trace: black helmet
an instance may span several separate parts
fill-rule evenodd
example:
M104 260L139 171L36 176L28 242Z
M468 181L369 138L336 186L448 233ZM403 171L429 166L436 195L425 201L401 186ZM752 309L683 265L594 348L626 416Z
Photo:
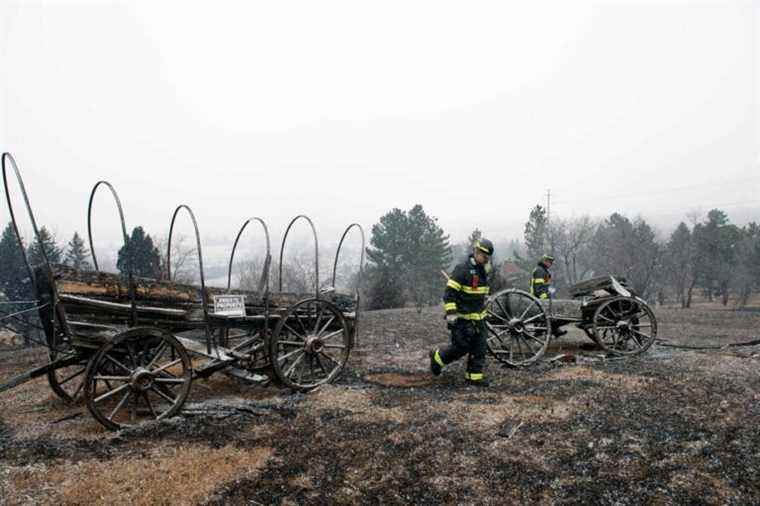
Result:
M474 248L490 256L493 255L494 249L493 243L489 239L481 238L474 243Z

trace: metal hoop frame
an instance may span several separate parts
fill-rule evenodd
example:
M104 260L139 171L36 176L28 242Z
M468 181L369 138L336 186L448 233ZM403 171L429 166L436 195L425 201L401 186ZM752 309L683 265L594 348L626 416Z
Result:
M282 263L285 246L289 233L294 223L300 219L306 220L310 225L313 235L315 247L315 298L319 299L319 249L316 229L311 219L305 215L299 215L292 219L287 228L282 240L279 259L279 279L278 290L282 293L282 273L283 267Z
M39 231L34 214L30 205L29 198L22 178L16 162L13 156L6 151L2 156L2 171L5 194L13 228L20 249L32 284L36 291L36 281L19 231L17 222L11 199L7 176L7 168L8 164L12 167L21 191L30 221L38 244L49 273L52 275L52 269L48 258L41 241Z
M40 296L35 276L30 264L19 230L10 195L7 174L7 168L9 164L12 167L24 200L25 206L32 225L36 240L38 244L47 269L47 275L51 280L53 275L52 268L40 237L39 231L34 214L32 210L26 188L14 157L9 152L3 152L0 164L2 168L3 181L5 194L12 225L20 251L29 275L30 282L36 297ZM62 326L63 331L67 338L71 336L70 330L66 321L56 309L55 312L56 316L53 320L54 327L53 331L55 334L55 324L57 320ZM57 309L58 294L53 283L50 283L52 292L53 300L52 302ZM51 342L51 349L54 349L54 344Z
M184 204L180 204L174 211L171 221L169 232L167 250L167 278L171 282L171 246L175 223L177 217L180 211L184 209L190 216L194 229L198 254L200 276L201 288L201 297L206 331L207 343L207 350L210 354L211 346L210 339L208 295L205 284L205 278L201 242L198 225L194 214L190 207Z
M264 290L264 296L269 295L269 272L271 264L271 260L270 235L266 224L263 219L256 217L251 217L244 222L239 231L234 242L229 261L228 270L228 275L227 290L231 290L231 280L233 264L236 251L239 241L248 224L254 221L260 223L264 231L266 240L266 256L262 274L259 283L259 291Z
M127 230L123 208L118 194L113 186L107 181L101 180L94 185L91 191L88 204L87 221L87 226L89 246L94 268L98 272L100 272L95 251L92 230L92 215L94 199L98 189L102 186L106 186L109 190L115 201L120 220L125 250L127 257L127 269L128 285L130 300L131 326L135 325L137 320L136 301L136 289L134 283L132 255L132 251L129 247L129 236Z
M341 237L335 256L333 268L332 285L334 288L336 281L337 267L339 258L343 244L348 234L352 228L356 228L360 231L361 237L361 249L359 269L359 275L357 278L354 289L357 300L358 302L359 294L359 289L363 275L363 270L365 254L365 233L363 227L357 223L353 223L347 227Z

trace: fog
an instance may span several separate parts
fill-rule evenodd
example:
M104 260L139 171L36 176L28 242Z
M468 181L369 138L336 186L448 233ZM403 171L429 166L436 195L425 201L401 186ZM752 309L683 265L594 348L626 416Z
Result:
M739 224L760 216L760 142L758 93L759 2L550 2L526 5L500 2L384 2L380 4L353 2L206 3L9 1L0 4L0 91L0 150L13 152L23 173L39 223L51 228L62 243L76 230L86 235L87 198L94 182L105 178L115 185L122 200L128 228L142 224L152 235L166 235L174 206L184 202L195 210L208 263L223 264L240 225L251 215L269 222L275 255L289 219L304 212L314 219L322 242L334 248L347 224L359 222L368 230L387 210L421 204L457 242L477 226L494 239L519 238L530 208L551 196L551 212L563 216L605 216L615 211L642 216L667 231L689 216L720 206ZM105 252L119 247L118 219L109 195L97 196L95 233ZM183 216L181 234L193 233Z

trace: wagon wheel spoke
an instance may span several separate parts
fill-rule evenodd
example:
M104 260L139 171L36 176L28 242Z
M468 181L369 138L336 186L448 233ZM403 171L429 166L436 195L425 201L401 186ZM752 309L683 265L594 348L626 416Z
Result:
M305 334L303 335L298 332L291 327L286 323L284 323L283 326L286 329L292 334L293 334L297 337L301 338L302 341L305 341Z
M648 340L651 340L652 338L653 337L645 333L639 331L635 329L631 329L633 333L635 333L643 337Z
M338 349L342 350L346 349L346 346L338 344L323 344L322 348L323 347L325 349Z
M539 339L532 335L527 333L523 334L526 336L537 343L541 346L543 346L544 345L544 341L539 340Z
M156 385L151 385L150 389L171 404L175 403L177 399L171 397L167 394L161 389L157 388Z
M340 335L344 333L344 329L340 329L335 331L325 336L321 337L322 341L326 341L338 335Z
M333 323L335 319L335 316L331 316L331 317L327 322L316 334L320 338L324 332L329 328L329 325Z
M300 354L283 373L285 377L289 377L292 373L295 367L300 363L306 353L302 350L296 350L301 353Z
M495 301L501 310L503 314L509 318L512 318L512 314L504 308L499 298L496 298Z
M184 379L180 378L154 378L154 382L161 384L180 384L184 383Z
M328 375L328 374L323 365L321 360L318 353L316 356L315 354L315 359L323 374L326 378Z
M530 317L530 318L523 320L523 324L527 324L532 322L535 320L543 317L543 313L539 313L535 315Z
M294 313L298 322L298 323L302 330L304 336L309 334L308 330L307 330L302 321L300 313L297 311Z
M151 371L153 373L165 372L167 368L168 369L182 362L182 358L178 358L158 368Z
M323 351L320 351L319 354L334 363L337 367L341 367L341 366L340 362L339 362L330 355Z
M114 358L110 355L106 353L105 358L106 359L110 361L116 365L120 367L128 373L131 374L132 370L127 367L119 361Z
M82 381L75 390L72 396L70 396L74 399L77 399L79 394L81 393L85 385L85 381Z
M94 403L98 403L109 398L118 393L128 389L130 384L124 384L101 395L93 400Z
M150 412L154 419L158 419L159 417L156 412L151 402L147 391L146 391L142 393L144 398L146 402L146 404Z
M284 361L291 356L296 354L298 353L302 353L304 352L303 348L300 348L281 356L277 357L277 361Z
M131 391L127 391L123 398L120 401L107 417L109 420L113 420L114 417L117 413L124 405L130 397L132 393Z
M146 367L146 368L150 370L155 364L162 355L165 350L166 350L167 346L166 342L162 341L155 353L155 354L151 360Z
M489 315L493 316L506 323L509 323L509 321L501 316L493 312L490 309L486 311Z
M527 336L533 338L526 333L522 333L521 338L521 339L525 344L529 351L531 356L535 355L536 352L530 344L529 340L525 337Z
M313 330L312 332L318 334L317 330L319 327L324 310L325 306L324 305L320 305L319 311L316 318Z
M283 345L299 347L303 347L304 346L304 342L303 342L280 340L278 343Z
M79 370L73 374L69 376L63 380L59 382L59 385L63 385L84 373L86 371L86 367Z
M525 317L528 313L532 307L532 306L530 303L525 309L519 318L520 321L523 321Z
M116 376L100 375L96 375L93 377L95 380L99 380L104 382L113 381L129 382L131 378L128 376Z
M136 356L134 352L134 343L130 342L127 342L126 345L130 360L133 367L134 368L138 367L139 364Z

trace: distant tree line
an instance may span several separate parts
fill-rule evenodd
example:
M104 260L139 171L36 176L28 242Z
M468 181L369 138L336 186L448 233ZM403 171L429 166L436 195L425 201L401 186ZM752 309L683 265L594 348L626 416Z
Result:
M554 282L562 297L569 286L594 276L613 274L624 277L642 297L662 303L669 302L690 308L696 293L707 299L744 306L760 288L760 225L753 222L741 227L731 223L727 214L714 208L702 219L692 215L688 223L682 222L667 236L661 236L643 217L630 218L618 212L600 220L586 216L569 218L554 217L549 221L545 209L538 204L529 213L521 240L498 240L498 233L487 234L496 244L491 283L494 291L508 285L527 289L530 273L541 256L547 252L555 257ZM471 251L472 244L484 234L477 226L465 239L453 243L434 217L427 214L420 204L408 210L391 209L372 227L362 288L364 305L371 309L434 305L439 303L445 280L443 273ZM154 239L139 226L133 229L126 245L120 247L116 266L125 275L130 263L135 276L162 279L168 278L165 238ZM34 297L26 268L12 226L8 223L0 238L0 299L5 301L28 300ZM62 263L79 270L93 269L90 252L76 231L65 245L59 246L51 232L42 226L39 240L23 246L32 268L42 264L45 256L52 263ZM283 265L283 290L309 294L316 280L313 260L309 254L295 252ZM186 283L197 283L197 252L182 236L172 242L171 280ZM236 279L241 288L258 289L264 262L256 259L240 263ZM337 283L353 287L358 273L358 263L340 266ZM324 258L319 271L330 272L332 267ZM280 267L273 262L269 269L275 276ZM331 281L323 274L319 283L324 286ZM275 279L269 285L276 290Z
M732 224L724 211L714 208L701 220L693 216L690 225L682 221L668 237L659 237L653 227L640 217L631 219L617 212L602 220L595 220L587 216L569 219L553 218L549 223L544 209L539 205L532 210L526 223L524 234L526 255L515 254L515 261L528 271L543 253L551 253L555 258L554 272L557 287L561 289L593 276L612 274L624 276L641 296L660 302L674 302L690 308L696 290L710 301L716 299L726 306L732 294L737 306L746 306L752 293L760 290L760 226L753 222L742 227Z

